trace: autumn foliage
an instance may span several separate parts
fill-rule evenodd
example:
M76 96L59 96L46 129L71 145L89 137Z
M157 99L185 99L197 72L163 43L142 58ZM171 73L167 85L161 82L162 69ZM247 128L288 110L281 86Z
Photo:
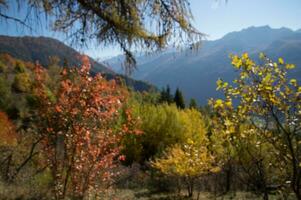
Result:
M223 147L227 147L232 150L239 149L238 156L245 150L252 162L257 164L262 172L259 176L264 187L269 188L268 182L275 184L277 179L268 173L274 174L281 173L287 178L279 176L278 185L284 188L290 187L295 194L297 199L301 199L301 153L300 149L301 139L300 135L301 125L301 88L296 79L290 77L291 70L295 68L295 65L286 62L280 57L276 63L262 54L259 56L264 64L258 65L252 60L246 52L241 56L232 56L232 65L239 73L238 77L231 83L220 80L217 81L218 89L223 91L226 99L212 99L210 102L217 115L212 120L214 125L213 132L219 142L223 141ZM267 200L268 190L267 188L264 192ZM237 156L238 160L243 160L243 157ZM264 176L265 180L261 180Z
M224 98L210 100L208 107L200 109L196 107L179 109L170 98L170 92L155 93L140 93L129 90L114 80L108 81L100 75L91 76L89 59L83 55L81 68L63 68L54 64L45 68L18 60L6 55L0 55L1 66L0 75L0 196L4 199L52 199L102 199L116 189L147 189L152 192L175 192L171 195L187 195L192 198L200 195L203 191L216 195L228 195L234 191L248 192L267 200L273 195L284 199L301 198L301 148L300 125L301 87L293 73L295 66L286 62L280 57L276 63L262 54L260 64L255 63L246 53L240 56L231 56L233 66L238 74L237 78L231 82L226 82L221 79L217 80L217 89L223 92ZM12 187L14 192L1 189L1 184Z
M197 180L202 176L210 174L219 171L218 162L215 158L213 154L209 151L210 141L209 142L208 132L205 121L203 116L199 115L198 111L191 109L193 110L182 111L183 115L188 118L183 118L183 126L185 127L184 132L187 137L182 142L182 144L177 144L170 147L165 151L164 155L156 159L152 162L152 166L168 176L172 176L181 178L185 184L187 191L188 196L192 198L195 187Z
M1 112L0 113L0 139L1 137L0 143L0 147L4 147L15 146L17 142L17 137L15 127L11 121L10 121L5 113Z
M113 174L112 170L118 160L121 139L128 129L126 124L120 124L120 111L123 105L126 100L127 92L113 81L108 82L99 74L94 77L89 75L90 65L87 57L83 57L83 63L80 69L75 68L63 70L60 85L57 91L50 91L45 84L45 74L40 66L36 66L36 94L40 100L39 118L38 127L39 132L43 138L43 147L49 163L55 183L54 191L58 200L64 198L67 192L74 197L84 197L88 191L94 191L100 188L104 183L110 179Z

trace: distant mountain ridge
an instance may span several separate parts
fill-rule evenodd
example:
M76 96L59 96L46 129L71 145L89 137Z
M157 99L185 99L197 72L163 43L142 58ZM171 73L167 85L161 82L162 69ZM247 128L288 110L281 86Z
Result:
M273 29L268 26L251 27L238 31L229 33L219 40L211 41L203 41L201 48L196 51L188 49L181 51L176 51L164 52L148 56L139 56L137 59L138 70L133 73L132 77L141 80L145 80L159 87L165 87L168 83L174 91L178 86L182 90L187 100L195 97L200 104L206 104L208 99L212 97L218 98L222 94L216 91L216 81L219 77L227 81L231 81L236 76L235 72L230 64L229 54L240 54L244 52L248 52L254 60L258 60L258 56L260 52L264 52L268 56L273 59L283 57L288 62L298 65L291 75L301 81L301 32L285 28ZM106 61L114 71L121 73L120 66L120 62L113 58Z
M80 57L80 53L74 49L55 39L47 37L34 37L28 36L20 37L16 37L0 35L0 53L7 53L16 58L26 61L34 62L39 61L40 64L47 67L49 64L49 57L56 56L60 58L60 65L64 65L66 61L69 66L77 66L81 64ZM124 79L126 84L136 90L141 91L150 90L154 88L153 86L147 83L142 81L138 81L116 73L103 64L98 62L91 58L89 58L92 66L91 69L92 74L100 72L109 79L112 79L118 77Z

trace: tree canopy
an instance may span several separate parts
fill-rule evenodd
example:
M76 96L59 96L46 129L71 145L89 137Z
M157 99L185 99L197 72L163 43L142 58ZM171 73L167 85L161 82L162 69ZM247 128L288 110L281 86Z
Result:
M95 39L102 45L118 45L125 52L127 67L135 65L135 60L131 49L136 48L155 50L160 49L172 43L176 44L182 42L187 42L189 45L194 44L201 38L202 34L196 30L191 23L192 17L189 6L188 0L141 0L137 1L127 0L98 0L94 1L86 0L41 0L15 1L19 4L25 4L29 9L29 15L24 19L15 18L6 14L5 10L10 9L8 0L0 0L0 17L3 18L13 20L27 26L27 22L32 13L44 13L54 19L51 25L55 31L60 31L68 33L68 37L76 41L86 42L86 40ZM33 9L39 12L32 12L32 9Z
M176 104L178 108L183 109L185 108L185 101L181 91L177 88L174 96L174 101Z
M241 56L231 56L233 67L239 72L239 76L233 82L233 84L220 80L217 81L217 89L224 91L225 99L209 100L217 114L216 118L213 122L218 125L215 129L217 136L221 142L223 137L224 141L232 143L236 141L242 142L247 137L250 144L252 138L256 138L255 147L261 150L268 147L268 151L273 155L270 156L278 160L274 162L277 168L285 171L288 175L288 182L296 195L297 199L301 199L301 163L300 145L301 143L300 133L301 129L300 125L301 94L301 88L296 79L288 77L290 70L294 69L295 65L286 62L280 57L277 63L268 58L263 54L260 55L263 64L257 65L246 52ZM249 124L243 132L241 128L242 124ZM274 167L271 163L268 168ZM254 155L248 150L250 155Z

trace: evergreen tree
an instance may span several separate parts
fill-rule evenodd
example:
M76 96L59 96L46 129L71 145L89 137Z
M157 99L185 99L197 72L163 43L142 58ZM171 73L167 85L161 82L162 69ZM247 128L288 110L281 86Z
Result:
M171 93L169 85L167 85L166 92L166 100L169 104L173 103L173 97Z
M196 100L193 98L190 99L189 108L192 109L197 109L198 108Z
M173 96L171 94L169 84L168 86L167 84L166 89L163 87L160 94L160 103L167 103L169 104L173 103Z
M183 109L185 108L185 101L181 91L180 92L179 88L177 88L174 96L174 101L176 104L178 108Z
M163 87L160 93L160 97L159 101L160 103L164 103L166 99L166 92L165 87Z

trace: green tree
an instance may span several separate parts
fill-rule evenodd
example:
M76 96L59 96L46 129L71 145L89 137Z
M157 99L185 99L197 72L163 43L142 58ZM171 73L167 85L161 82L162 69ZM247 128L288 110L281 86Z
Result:
M162 103L166 103L170 104L173 103L173 99L170 89L169 85L167 85L165 90L164 86L163 89L161 91L160 96L160 100L158 100Z
M30 91L32 82L29 74L27 73L20 73L16 74L12 85L13 89L17 92L28 92Z
M14 72L17 73L24 73L25 71L25 66L23 62L18 60L17 60L15 65Z
M193 97L190 101L189 106L190 109L198 109L198 106L196 101Z
M0 73L5 73L7 71L7 67L0 59Z
M152 158L157 155L159 155L163 152L165 148L183 140L184 136L183 131L184 128L181 121L181 114L175 105L171 105L163 104L158 106L154 105L146 104L148 105L136 105L136 108L132 108L136 111L136 116L141 119L141 123L139 129L144 133L140 135L133 137L129 146L136 146L135 150L142 150L137 154L139 154L140 162L142 163ZM131 156L130 153L126 155Z
M126 155L126 159L124 163L128 165L134 162L140 162L141 164L158 156L162 155L165 149L176 144L182 144L186 142L188 138L192 138L196 141L199 139L196 138L198 132L202 131L203 127L208 127L204 123L207 119L201 116L197 110L191 109L183 110L178 108L173 104L170 105L166 104L153 105L148 103L146 104L134 101L129 104L129 108L133 110L133 114L135 118L140 120L140 122L136 124L138 129L142 131L142 134L129 136L124 140L125 146L122 152Z
M1 76L0 77L0 109L2 110L6 110L8 105L9 105L11 96L10 86L7 80L8 79L6 79Z
M185 101L181 91L180 91L178 87L175 92L174 98L174 102L175 102L178 108L183 109L185 108Z

